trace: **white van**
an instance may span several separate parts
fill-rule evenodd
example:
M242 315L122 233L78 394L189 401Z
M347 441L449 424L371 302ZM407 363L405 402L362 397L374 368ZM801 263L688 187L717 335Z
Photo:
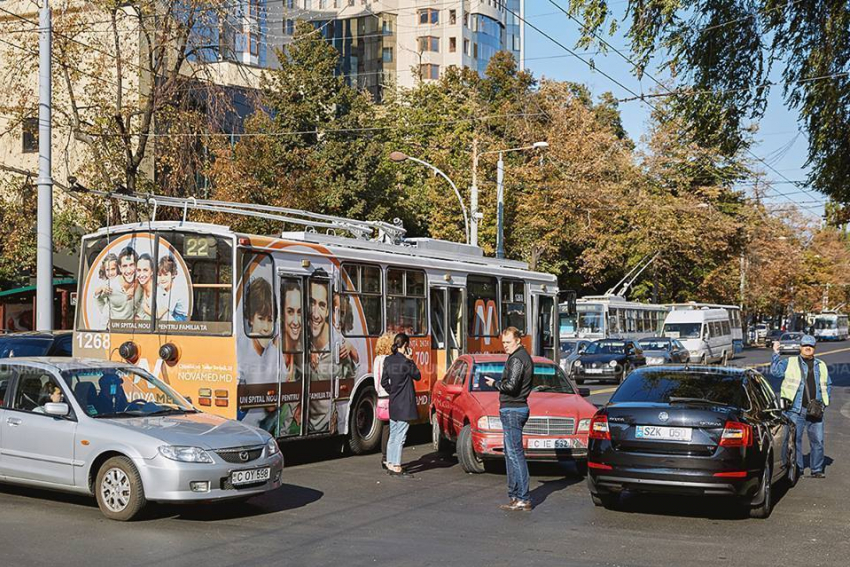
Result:
M725 366L734 353L734 349L731 329L728 312L721 308L705 308L701 309L674 310L667 315L663 328L664 336L678 340L690 351L690 361L702 364L719 362Z

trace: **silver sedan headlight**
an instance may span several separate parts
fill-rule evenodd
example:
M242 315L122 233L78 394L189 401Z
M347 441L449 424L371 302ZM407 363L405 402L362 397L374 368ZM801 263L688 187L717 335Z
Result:
M276 454L280 451L278 444L274 438L270 438L267 443L266 450L267 456L272 456Z
M199 463L212 464L214 461L207 451L199 447L185 446L179 446L163 445L158 448L159 453L164 457L175 461L193 463Z

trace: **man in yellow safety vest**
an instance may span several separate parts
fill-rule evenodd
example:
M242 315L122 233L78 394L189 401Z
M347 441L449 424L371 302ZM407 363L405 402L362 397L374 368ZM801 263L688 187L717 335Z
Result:
M804 468L803 453L803 432L807 431L810 448L810 469L812 478L824 478L824 425L823 418L818 419L811 416L808 408L812 400L820 401L824 408L829 405L832 385L827 366L822 360L814 358L816 339L812 336L806 335L802 338L800 355L782 359L780 355L780 341L775 341L773 345L774 354L772 359L771 372L773 376L783 378L779 397L789 400L791 404L788 415L796 424L796 455L799 474L803 473Z

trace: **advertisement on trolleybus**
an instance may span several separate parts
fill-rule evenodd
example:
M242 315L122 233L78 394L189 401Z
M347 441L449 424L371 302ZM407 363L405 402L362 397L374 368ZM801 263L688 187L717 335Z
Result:
M339 434L349 435L354 451L372 450L379 445L381 424L375 418L376 397L372 366L376 341L383 332L410 334L415 360L424 378L415 386L421 420L427 420L431 388L460 353L501 352L500 330L512 324L524 333L523 342L531 353L557 360L557 281L552 275L530 271L524 263L485 257L478 247L428 239L406 239L397 243L302 231L273 237L239 234L221 225L162 221L107 228L83 237L73 355L131 362L155 374L191 400L198 409L259 426L282 440Z

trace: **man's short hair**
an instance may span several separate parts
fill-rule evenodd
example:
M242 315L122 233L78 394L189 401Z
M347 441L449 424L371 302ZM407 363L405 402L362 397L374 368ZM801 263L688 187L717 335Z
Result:
M521 340L522 334L519 329L513 326L508 326L501 332L502 336L513 336L517 340Z
M126 257L131 257L135 264L138 260L138 255L132 247L128 246L121 250L118 256L120 264L120 260Z
M177 273L177 265L174 256L170 254L164 256L159 260L158 265L158 274L170 274L176 277Z

